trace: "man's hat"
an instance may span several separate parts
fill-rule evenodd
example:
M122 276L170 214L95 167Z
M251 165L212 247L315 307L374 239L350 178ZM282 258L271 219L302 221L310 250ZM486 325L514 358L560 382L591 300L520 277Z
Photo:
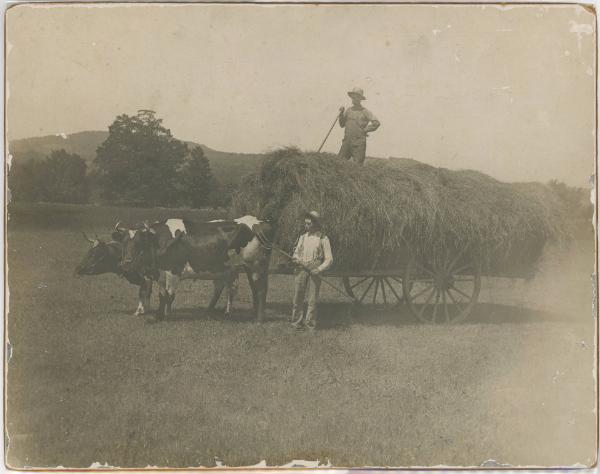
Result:
M356 87L346 93L351 97L356 96L357 96L362 100L366 100L363 89Z
M314 222L318 224L322 223L321 222L321 219L320 214L316 211L312 210L314 211L307 211L304 213L304 217L311 219Z

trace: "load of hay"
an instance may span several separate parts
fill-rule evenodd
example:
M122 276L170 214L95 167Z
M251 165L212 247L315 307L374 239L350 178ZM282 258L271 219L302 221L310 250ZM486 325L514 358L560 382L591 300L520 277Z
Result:
M257 173L246 177L233 199L231 211L236 216L250 214L272 219L279 225L275 241L282 249L291 250L302 229L302 212L315 209L323 217L324 231L330 238L334 252L334 270L339 271L402 269L411 254L426 260L443 258L463 251L480 261L487 273L499 272L520 273L527 269L533 272L546 242L564 242L567 238L565 214L561 202L547 186L538 183L524 184L511 184L500 182L482 173L471 171L454 171L430 166L413 160L393 159L369 164L363 167L326 153L304 153L292 147L268 154Z

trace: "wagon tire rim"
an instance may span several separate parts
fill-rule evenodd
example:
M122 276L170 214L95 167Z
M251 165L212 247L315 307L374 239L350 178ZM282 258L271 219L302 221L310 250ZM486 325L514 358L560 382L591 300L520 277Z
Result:
M437 263L425 262L416 258L412 258L406 267L403 282L403 290L406 302L411 312L419 321L430 324L443 323L449 324L461 322L468 318L477 302L481 287L481 266L475 259L456 256Z

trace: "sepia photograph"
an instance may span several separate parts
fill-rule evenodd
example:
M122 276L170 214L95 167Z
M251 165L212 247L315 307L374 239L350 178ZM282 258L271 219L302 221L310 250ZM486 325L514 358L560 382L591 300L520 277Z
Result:
M5 274L4 458L8 469L399 468L583 468L596 466L598 450L596 221L597 57L595 8L585 4L283 3L38 3L11 4L5 11Z

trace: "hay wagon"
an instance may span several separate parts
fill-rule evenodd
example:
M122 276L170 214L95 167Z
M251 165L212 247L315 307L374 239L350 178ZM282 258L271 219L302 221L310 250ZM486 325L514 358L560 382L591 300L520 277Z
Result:
M405 304L418 320L431 323L460 322L470 315L477 302L481 288L482 276L520 278L528 278L534 275L546 243L566 243L569 239L568 221L563 202L549 186L539 183L504 183L477 171L438 168L410 159L376 160L366 166L358 166L332 155L308 152L290 148L275 151L266 157L257 172L246 177L232 200L231 215L249 214L271 219L279 225L273 243L289 251L302 230L298 219L307 210L316 210L324 217L323 229L330 239L334 254L334 267L323 278L340 279L346 294L360 302L386 305ZM275 274L282 271L275 263L272 268Z

